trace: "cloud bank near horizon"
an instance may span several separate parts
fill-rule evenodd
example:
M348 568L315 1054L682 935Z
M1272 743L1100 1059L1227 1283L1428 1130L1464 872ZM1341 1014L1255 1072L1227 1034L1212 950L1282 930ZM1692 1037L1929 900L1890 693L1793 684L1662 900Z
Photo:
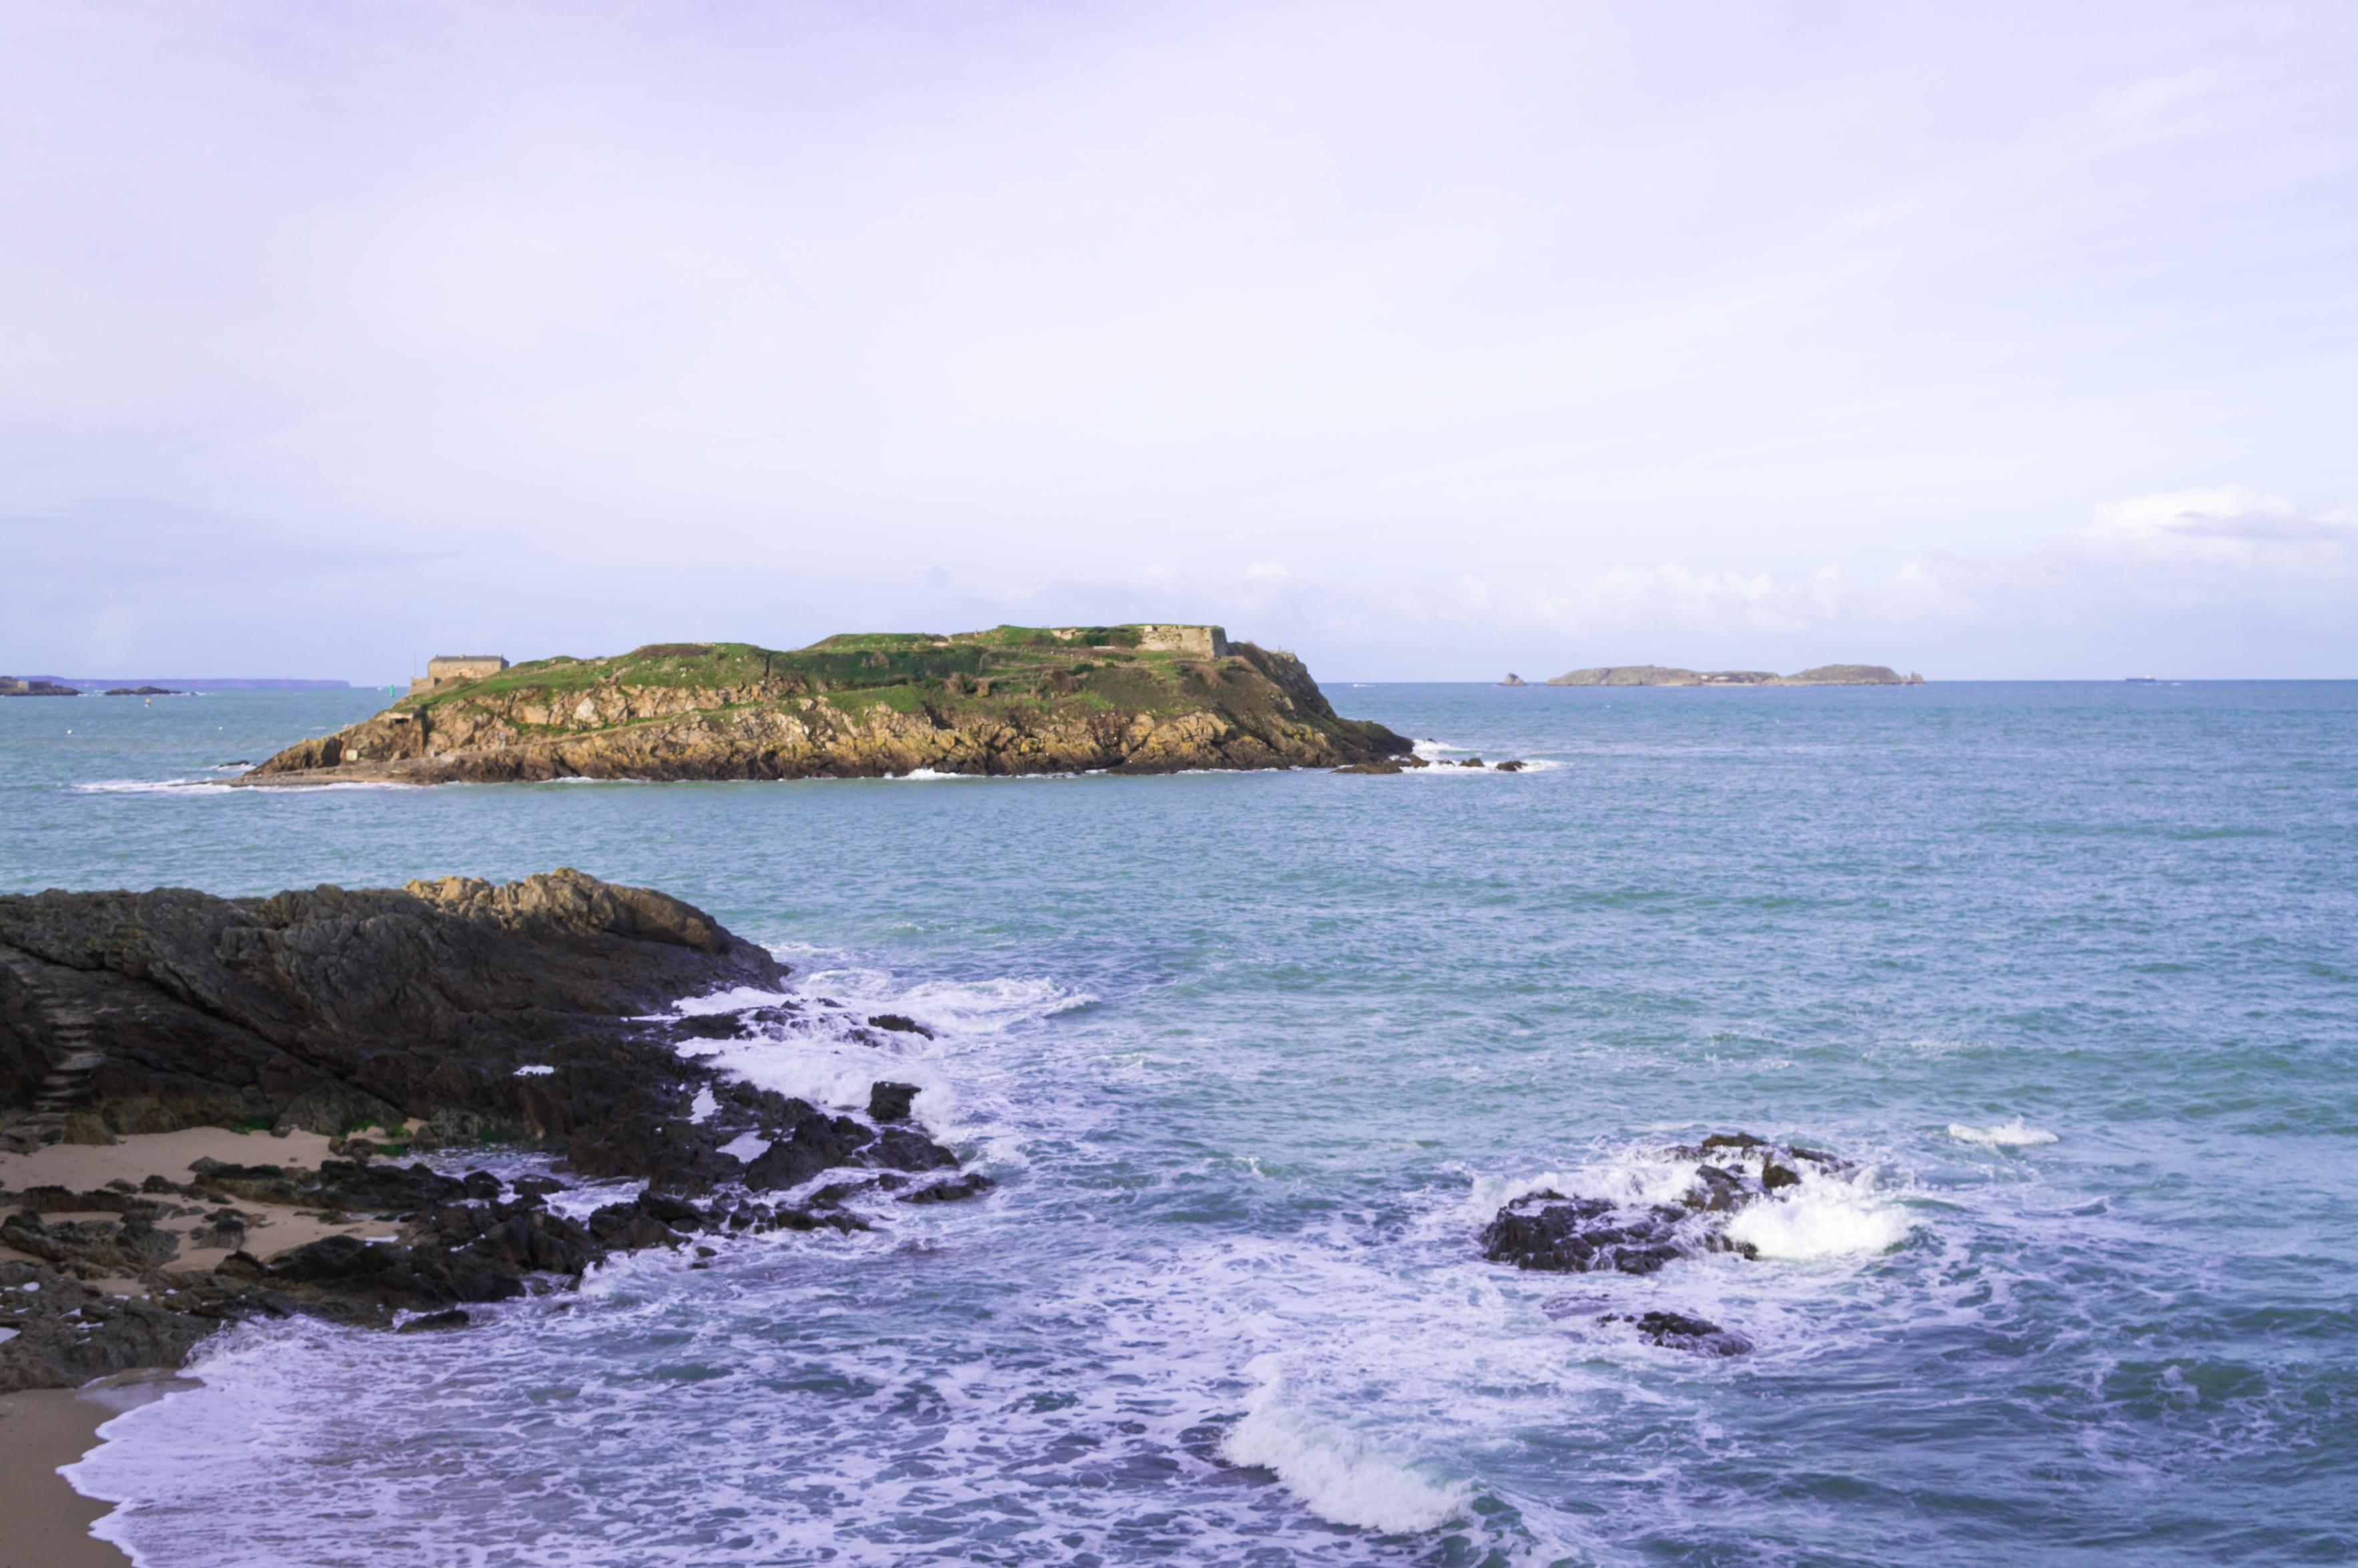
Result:
M817 3L784 8L17 8L0 19L0 127L34 155L1 165L0 319L16 372L0 392L0 669L391 676L447 643L578 654L691 635L792 643L852 627L1183 617L1297 647L1336 678L1473 678L1631 660L1789 666L1856 657L1952 676L2355 675L2358 209L2358 18L2332 6L2086 8L1560 7L983 5L948 13Z

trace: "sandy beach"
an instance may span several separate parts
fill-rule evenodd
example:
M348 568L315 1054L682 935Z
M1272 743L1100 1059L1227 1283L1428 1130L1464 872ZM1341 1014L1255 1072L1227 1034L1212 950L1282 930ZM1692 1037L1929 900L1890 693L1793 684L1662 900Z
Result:
M88 1568L127 1563L124 1554L88 1532L111 1506L81 1496L57 1472L97 1445L96 1428L117 1413L192 1382L167 1371L138 1371L99 1380L78 1390L36 1389L0 1395L0 1568ZM314 1166L330 1156L327 1138L299 1131L283 1137L203 1127L171 1133L125 1136L108 1145L51 1145L30 1153L0 1153L0 1189L17 1191L51 1184L86 1192L119 1180L136 1185L151 1173L186 1182L192 1162L203 1157L235 1163ZM331 1225L289 1209L247 1203L258 1220L246 1249L263 1257L331 1234L362 1232L361 1224ZM224 1249L195 1249L184 1244L173 1270L209 1270L229 1255ZM126 1278L88 1281L95 1288L120 1295L145 1295L147 1289L139 1280ZM179 1219L162 1225L185 1235L195 1220ZM24 1256L0 1247L0 1259ZM52 1217L113 1217L98 1214Z
M112 1505L81 1496L57 1472L99 1444L96 1429L117 1414L179 1388L194 1386L191 1380L163 1373L135 1372L101 1380L80 1390L35 1390L0 1396L0 1516L7 1521L0 1535L0 1568L118 1568L131 1561L116 1548L90 1535L92 1525L109 1511Z

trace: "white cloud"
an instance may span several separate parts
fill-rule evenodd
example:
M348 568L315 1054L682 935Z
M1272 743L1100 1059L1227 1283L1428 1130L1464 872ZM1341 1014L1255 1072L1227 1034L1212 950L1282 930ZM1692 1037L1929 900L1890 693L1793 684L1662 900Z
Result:
M2101 504L2083 541L2096 560L2142 566L2223 568L2242 573L2306 573L2348 569L2358 544L2358 527L2332 514L2304 514L2290 500L2244 486L2230 485L2131 497Z

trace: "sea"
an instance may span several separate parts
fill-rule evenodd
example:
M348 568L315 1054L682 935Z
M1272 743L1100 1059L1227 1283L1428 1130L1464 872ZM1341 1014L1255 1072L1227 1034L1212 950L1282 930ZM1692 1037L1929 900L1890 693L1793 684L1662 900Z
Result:
M924 1022L883 1049L819 1033L727 1043L721 1066L819 1101L855 1105L877 1077L920 1083L925 1121L999 1184L979 1202L879 1213L869 1235L787 1234L617 1260L567 1292L493 1308L467 1332L399 1336L302 1322L235 1328L202 1349L191 1388L115 1418L69 1478L117 1508L97 1528L149 1568L651 1568L713 1564L2250 1564L2358 1560L2358 683L2158 683L1720 690L1333 684L1337 709L1392 725L1436 762L1524 760L1527 768L847 781L227 790L230 771L381 707L374 691L0 701L0 890L189 886L225 894L573 868L685 897L791 963L795 991ZM1650 1275L1528 1273L1483 1259L1479 1232L1504 1200L1540 1188L1629 1197L1677 1190L1685 1144L1738 1130L1843 1156L1749 1223L1758 1255L1684 1258ZM1650 1344L1628 1320L1651 1310L1705 1317L1753 1346L1725 1358Z

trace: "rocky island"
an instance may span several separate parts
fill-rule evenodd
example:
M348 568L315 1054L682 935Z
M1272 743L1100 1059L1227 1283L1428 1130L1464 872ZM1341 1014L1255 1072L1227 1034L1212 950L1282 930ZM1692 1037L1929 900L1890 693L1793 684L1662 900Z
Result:
M366 780L421 784L584 779L700 780L878 776L919 771L981 774L1326 767L1373 762L1408 752L1412 742L1379 724L1338 718L1303 664L1291 654L1228 641L1218 626L1135 625L1051 628L1007 627L963 634L846 634L790 652L736 643L651 644L614 657L539 659L470 679L427 684L365 722L287 748L233 783L257 785Z
M1851 664L1815 666L1786 676L1765 671L1704 671L1656 665L1606 666L1574 670L1549 679L1550 686L1665 687L1786 687L1850 685L1887 686L1925 684L1920 674L1903 676L1887 666Z
M892 1079L888 1037L921 1025L781 993L786 971L775 958L678 900L563 870L501 886L457 877L370 891L327 887L234 900L181 889L0 896L0 1390L71 1385L131 1368L176 1366L222 1322L298 1313L403 1329L465 1326L470 1305L565 1286L612 1252L756 1232L871 1230L897 1205L970 1199L991 1185L912 1122L913 1087ZM811 1031L878 1046L878 1079L859 1114L841 1114L725 1077L696 1058L703 1044L764 1028ZM751 1011L681 1015L677 1001L722 989L760 999ZM466 1165L505 1154L507 1178ZM565 1201L607 1181L606 1201Z

